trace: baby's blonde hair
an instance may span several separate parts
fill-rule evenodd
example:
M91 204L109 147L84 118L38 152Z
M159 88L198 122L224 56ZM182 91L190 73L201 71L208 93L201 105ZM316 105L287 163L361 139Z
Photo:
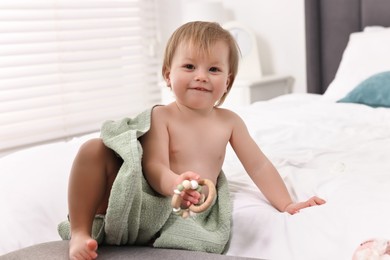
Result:
M182 43L188 43L195 47L202 54L210 54L211 48L217 41L223 41L227 44L229 51L229 68L230 80L226 92L215 105L216 106L222 105L233 84L237 73L239 60L239 49L236 42L229 32L221 27L218 23L199 21L187 23L179 27L172 35L168 41L165 51L162 69L163 78L166 73L171 67L173 57L178 46Z

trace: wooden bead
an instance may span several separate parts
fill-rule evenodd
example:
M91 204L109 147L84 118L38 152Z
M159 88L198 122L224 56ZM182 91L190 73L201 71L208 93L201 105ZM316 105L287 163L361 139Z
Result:
M191 188L191 182L188 180L184 180L182 183L183 186L185 190L187 190Z
M185 218L189 217L189 213L188 210L183 210L182 213L182 217Z
M197 181L196 180L192 180L190 181L191 185L191 189L196 190L197 189L199 185Z
M172 208L180 208L182 200L183 199L179 196L181 195L175 194L174 193L171 203Z
M183 185L181 184L180 183L177 187L177 188L179 191L183 191L184 189Z

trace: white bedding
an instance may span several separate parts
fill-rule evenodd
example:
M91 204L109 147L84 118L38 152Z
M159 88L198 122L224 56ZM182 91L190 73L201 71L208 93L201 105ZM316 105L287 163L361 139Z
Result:
M232 240L228 254L277 259L311 259L316 260L351 259L354 251L361 242L374 237L390 239L390 110L383 108L374 109L364 105L335 103L324 101L320 95L287 95L268 102L257 103L246 109L239 111L259 145L274 163L297 200L304 200L315 194L327 200L325 205L305 209L293 216L277 212L264 201L255 188L244 176L243 172L231 158L231 152L228 153L226 172L230 172L229 178L234 197L234 223ZM243 188L242 183L249 187Z
M268 101L258 102L248 107L235 110L246 122L251 133L262 149L275 165L284 179L295 199L305 200L314 195L324 198L328 202L324 205L305 209L293 216L278 212L268 204L249 178L230 148L227 152L224 168L228 178L234 205L232 238L227 254L269 259L325 260L334 259L351 259L353 252L362 241L375 237L390 239L390 162L390 109L380 108L374 109L363 105L334 103L314 94L290 94ZM81 143L98 133L69 141L39 146L14 153L0 159L0 204L2 208L0 216L0 255L19 248L46 241L59 240L56 229L57 223L67 216L67 180L72 161Z

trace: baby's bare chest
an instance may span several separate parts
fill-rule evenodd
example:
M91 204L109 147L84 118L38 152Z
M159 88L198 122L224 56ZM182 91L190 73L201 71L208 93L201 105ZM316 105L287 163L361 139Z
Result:
M223 159L225 153L226 147L231 135L229 129L221 125L211 124L176 124L169 128L169 147L171 155L181 155L186 157L190 156L193 158Z

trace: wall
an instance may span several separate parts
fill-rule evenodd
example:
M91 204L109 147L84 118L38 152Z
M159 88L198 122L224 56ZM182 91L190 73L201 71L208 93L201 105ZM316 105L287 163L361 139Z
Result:
M259 53L263 75L278 74L286 74L295 77L295 83L292 91L298 93L306 92L306 75L304 21L304 0L230 0L221 0L226 13L227 19L233 19L239 21L252 28L256 35L258 43ZM185 19L181 11L185 4L191 1L201 1L199 0L159 0L158 3L159 26L161 31L160 40L160 46L159 50L161 55L166 42L170 35Z

